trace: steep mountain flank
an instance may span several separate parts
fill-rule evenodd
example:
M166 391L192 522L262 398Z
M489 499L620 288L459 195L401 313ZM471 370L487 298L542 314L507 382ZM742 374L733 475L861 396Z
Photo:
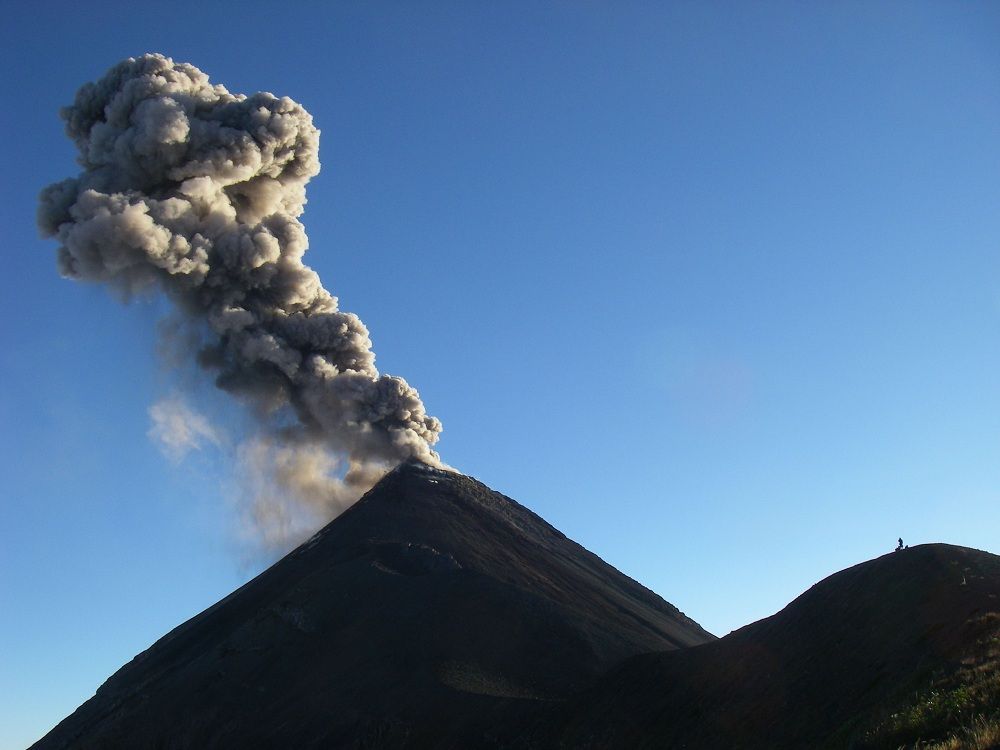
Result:
M460 474L438 471L416 461L405 463L385 477L362 500L289 555L219 603L175 629L112 676L94 696L35 745L40 750L56 748L353 747L473 747L512 743L530 719L585 687L629 656L707 643L715 639L671 605L576 544L519 504Z

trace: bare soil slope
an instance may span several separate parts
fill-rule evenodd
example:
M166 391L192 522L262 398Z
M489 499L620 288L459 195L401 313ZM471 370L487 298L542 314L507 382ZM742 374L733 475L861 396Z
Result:
M433 470L420 463L406 463L388 475L360 501L305 544L225 599L171 632L116 673L87 702L32 747L42 750L61 748L234 748L487 747L513 744L530 719L597 680L605 671L638 653L669 650L710 642L715 638L668 603L591 554L522 506L465 476Z

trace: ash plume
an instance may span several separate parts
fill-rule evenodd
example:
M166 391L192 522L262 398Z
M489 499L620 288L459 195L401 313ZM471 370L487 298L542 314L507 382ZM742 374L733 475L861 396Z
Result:
M232 94L194 66L155 53L121 61L96 82L85 84L61 115L79 151L80 175L43 189L37 218L42 235L58 240L58 268L66 278L106 283L128 298L152 290L167 295L198 335L190 354L200 367L214 374L216 384L250 407L259 429L240 459L265 470L271 490L286 491L312 509L327 497L329 518L360 495L384 470L411 456L438 465L434 446L442 424L427 413L417 391L401 378L378 373L368 331L357 315L339 310L337 300L302 259L309 243L301 221L307 182L319 172L319 133L306 109L291 99L266 93ZM255 501L254 514L267 519L270 490ZM185 432L181 444L195 439Z

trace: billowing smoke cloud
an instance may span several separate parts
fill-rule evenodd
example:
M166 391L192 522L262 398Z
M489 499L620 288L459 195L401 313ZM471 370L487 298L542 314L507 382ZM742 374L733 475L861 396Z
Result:
M37 218L43 235L58 239L58 268L66 278L107 283L128 297L147 290L162 290L198 332L199 344L192 353L199 365L215 375L216 384L248 404L259 422L259 432L243 452L243 462L265 471L267 492L292 497L311 507L324 504L329 518L362 493L388 467L410 456L438 464L433 448L441 430L440 422L426 413L418 393L400 377L378 374L367 329L356 315L338 310L338 303L302 259L309 243L301 222L307 183L319 171L317 131L308 112L286 96L231 94L193 66L152 54L120 62L97 82L85 84L61 114L78 149L82 174L44 189ZM207 430L195 426L194 432L176 437L177 445L208 439ZM254 507L267 527L268 502L264 496ZM153 419L174 427L182 423L164 412ZM283 504L270 504L280 516Z

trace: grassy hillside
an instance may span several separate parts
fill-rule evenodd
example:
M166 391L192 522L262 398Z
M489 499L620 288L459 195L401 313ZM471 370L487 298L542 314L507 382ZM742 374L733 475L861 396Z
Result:
M956 666L938 671L890 712L886 712L860 739L856 747L874 750L896 750L901 747L929 750L987 750L1000 746L1000 613L990 612L975 617L966 624L971 645Z

